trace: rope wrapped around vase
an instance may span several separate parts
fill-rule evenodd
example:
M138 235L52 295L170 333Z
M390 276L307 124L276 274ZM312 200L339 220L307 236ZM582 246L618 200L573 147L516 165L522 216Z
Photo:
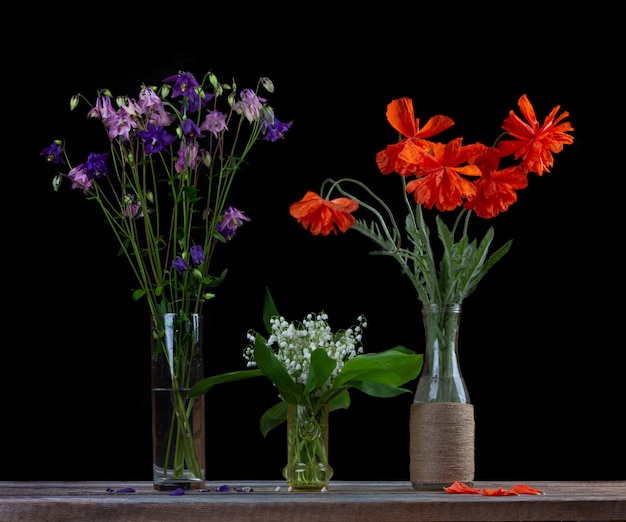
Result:
M410 479L415 490L440 490L455 481L460 481L470 485L474 479L474 438L475 432L474 409L472 404L435 402L431 403L412 403L410 413Z

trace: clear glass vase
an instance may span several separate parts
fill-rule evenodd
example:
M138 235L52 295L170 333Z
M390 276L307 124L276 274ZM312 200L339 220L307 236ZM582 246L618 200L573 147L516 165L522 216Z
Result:
M327 488L333 472L328 460L328 418L329 414L327 405L315 413L305 405L287 404L287 464L283 470L283 475L287 482L288 487L293 491L320 491Z
M442 305L434 304L422 306L422 314L426 342L423 366L418 382L414 402L425 403L438 402L461 403L465 404L470 403L466 386L460 369L458 349L458 339L462 309L461 304Z
M203 319L202 314L166 313L152 317L151 351L152 355L152 380L151 384L152 402L153 472L153 487L158 490L189 489L202 489L205 485L205 406L204 395L190 400L186 395L191 386L204 377L203 356Z
M474 410L460 369L458 347L459 332L462 309L461 304L424 304L422 310L425 338L424 362L411 409L410 422L410 477L414 490L441 490L457 480L472 485L474 478Z

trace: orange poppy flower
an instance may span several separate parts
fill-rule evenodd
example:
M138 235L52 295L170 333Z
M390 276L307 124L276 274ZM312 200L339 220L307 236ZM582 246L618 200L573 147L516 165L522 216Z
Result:
M445 492L456 494L481 494L481 490L467 486L465 483L456 481L449 486L444 488Z
M493 489L483 488L481 494L484 496L518 496L518 493L515 492L511 490L506 490L501 487L498 487L498 489Z
M480 176L481 172L478 166L474 165L460 166L481 151L484 145L477 143L472 145L462 146L462 138L456 138L447 144L433 143L431 150L426 150L414 143L409 142L399 156L400 160L416 166L415 173L418 179L410 181L407 185L407 192L413 193L416 202L429 209L435 206L441 211L452 210L463 204L463 200L475 195L476 189L473 184L462 176Z
M523 168L518 165L498 170L500 156L496 148L486 147L478 155L470 159L471 163L479 167L482 176L473 183L476 190L474 196L469 196L464 205L465 208L473 210L477 215L483 218L493 218L501 212L506 211L510 205L517 201L517 195L516 190L526 188L528 184L527 174Z
M447 116L437 115L429 119L423 128L419 128L419 119L415 118L412 99L408 98L401 98L392 101L387 107L386 116L389 123L405 138L397 143L388 146L376 155L376 162L381 173L388 174L395 171L401 175L405 176L411 173L410 169L403 162L398 163L398 157L408 143L415 141L421 142L430 137L441 132L454 125L453 120Z
M566 133L574 130L569 122L558 123L570 115L567 111L556 117L561 106L555 106L544 121L543 125L539 126L533 107L525 94L520 97L518 103L520 110L526 121L526 123L511 110L501 127L516 139L514 140L503 140L498 143L497 147L502 157L513 154L515 159L521 158L522 164L526 172L534 172L541 176L553 166L554 159L552 153L557 153L561 151L564 145L573 143L574 138Z
M309 190L301 200L290 205L290 214L293 217L314 235L321 235L325 236L332 232L337 234L337 228L342 232L347 231L356 221L354 217L350 214L359 208L359 203L347 197L342 197L331 200L327 200Z
M519 484L510 488L510 490L516 492L514 493L523 494L528 494L541 495L545 494L544 492L538 489L534 488L531 487L525 484Z

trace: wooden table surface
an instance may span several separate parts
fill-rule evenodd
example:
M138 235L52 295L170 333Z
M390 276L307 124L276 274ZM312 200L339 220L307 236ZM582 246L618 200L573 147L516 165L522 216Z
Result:
M464 521L626 521L626 481L565 482L561 481L474 482L476 488L507 489L516 484L523 483L543 491L545 495L491 496L414 491L409 482L331 482L327 492L303 493L289 491L281 481L253 481L207 482L206 490L186 491L184 495L176 496L154 490L151 482L16 482L2 481L0 485L0 522L91 521L145 521L218 522L241 521L339 522ZM228 486L228 492L214 491L221 486ZM121 493L123 488L132 488L135 492Z

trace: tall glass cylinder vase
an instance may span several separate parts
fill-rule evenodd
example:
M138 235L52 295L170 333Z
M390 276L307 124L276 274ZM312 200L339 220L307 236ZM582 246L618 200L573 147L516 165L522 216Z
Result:
M425 332L425 343L424 362L410 413L410 478L413 488L419 490L441 490L457 480L472 485L474 478L474 441L475 429L474 412L459 365L458 340L462 309L461 304L423 304L422 315Z
M333 472L328 460L328 407L326 406L315 412L306 406L300 405L287 404L287 463L282 472L291 491L320 491L327 488Z
M205 487L205 406L204 395L190 400L186 395L191 386L204 377L203 356L203 318L202 314L166 313L152 317L152 336L151 340L152 366L151 388L152 394L153 479L154 488L158 490L189 489L200 489Z

